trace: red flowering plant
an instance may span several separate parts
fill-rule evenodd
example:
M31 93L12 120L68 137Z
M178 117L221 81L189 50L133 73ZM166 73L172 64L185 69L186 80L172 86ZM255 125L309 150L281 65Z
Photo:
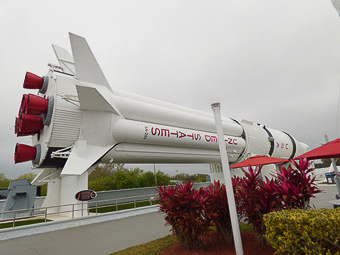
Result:
M201 188L198 190L192 188L193 184L192 182L187 182L184 184L178 184L175 186L170 186L158 187L158 191L160 200L160 211L165 213L165 219L172 228L172 232L178 239L181 245L186 249L199 248L206 243L207 234L211 225L211 220L210 216L206 214L206 206L207 196L205 191Z
M220 233L227 243L229 243L233 240L231 223L227 197L226 194L226 189L225 185L220 183L220 181L215 181L211 184L205 189L207 197L206 207L207 213L211 218L213 223L215 226L217 231Z
M254 168L249 166L247 171L241 168L245 175L245 177L241 178L236 188L236 198L238 201L238 210L239 214L243 217L246 222L253 226L253 228L258 238L261 243L264 241L263 236L265 232L263 221L263 215L272 211L279 209L279 202L274 188L277 184L275 180L269 180L267 177L265 182L260 177L260 173L263 166Z
M279 170L277 170L274 176L277 180L277 184L275 188L277 194L282 202L282 207L285 209L306 209L310 208L310 199L316 194L321 191L314 182L316 176L312 177L311 172L315 169L311 168L310 169L311 163L305 158L298 160L298 162L291 160L290 163L296 168L292 168L292 166L284 167L279 166Z
M242 218L242 213L241 202L240 204L241 198L240 200L238 191L241 187L242 178L239 178L241 177L235 175L235 176L232 177L232 182L233 190L235 198L236 208L238 215L239 218Z

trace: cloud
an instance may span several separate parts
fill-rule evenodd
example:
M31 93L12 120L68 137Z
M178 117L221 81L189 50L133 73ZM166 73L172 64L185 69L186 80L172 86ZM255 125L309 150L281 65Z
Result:
M199 1L195 0L183 1L134 0L93 2L87 1L58 2L40 0L33 3L15 0L3 3L0 12L0 32L2 36L0 57L2 101L0 100L1 113L0 150L3 156L0 164L2 171L11 176L30 170L29 164L13 165L13 149L16 142L31 143L28 138L16 138L13 134L14 118L17 114L22 94L27 92L21 88L26 70L43 76L48 70L46 64L50 62L57 63L51 47L52 43L70 49L67 32L72 32L85 36L112 87L205 111L210 112L210 98L217 95L221 98L223 116L252 120L276 129L287 131L298 139L315 147L324 141L323 135L327 132L332 140L335 136L340 64L340 46L339 19L330 2L304 1L271 1L267 0L253 1Z

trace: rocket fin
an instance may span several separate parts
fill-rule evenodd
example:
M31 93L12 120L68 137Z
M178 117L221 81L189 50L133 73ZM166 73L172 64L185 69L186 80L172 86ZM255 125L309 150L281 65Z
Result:
M106 87L112 91L112 90L103 73L91 50L89 46L84 38L71 33L69 33L72 50L77 78L78 79L84 81L101 85Z
M59 63L63 68L65 72L70 73L74 75L76 75L76 74L73 57L71 56L67 50L61 47L54 45L52 45L53 48Z
M81 109L86 110L97 111L101 111L112 112L118 115L121 115L118 109L112 100L110 100L109 93L104 93L108 91L104 88L100 88L100 86L93 87L89 86L79 85L77 83L76 87L78 95L80 106Z
M66 163L61 173L61 176L70 175L82 175L86 171L93 165L104 155L114 146L112 145L102 147L100 146L88 145L85 140L79 140L75 142L75 143L70 154Z

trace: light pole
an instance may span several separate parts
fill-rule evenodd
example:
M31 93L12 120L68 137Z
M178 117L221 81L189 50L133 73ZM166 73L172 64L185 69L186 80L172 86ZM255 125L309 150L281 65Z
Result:
M157 181L156 170L155 163L153 164L154 166L154 170L155 182L155 186L157 186Z
M340 183L339 172L336 165L336 160L333 158L331 158L332 166L333 164L333 169L336 175L335 177L336 187L337 185L338 194L336 195L336 199L340 199ZM339 113L340 95L340 86L339 84L339 88L338 105L337 111L336 126L336 139L338 136L338 130ZM331 0L332 3L334 7L340 16L340 0ZM326 134L325 137L326 143L329 142L328 136Z
M220 153L225 184L230 215L234 240L235 249L236 251L236 255L243 255L243 250L242 243L237 215L236 206L233 189L232 184L226 147L221 119L220 110L220 103L218 98L211 98L211 106L214 114L219 146Z

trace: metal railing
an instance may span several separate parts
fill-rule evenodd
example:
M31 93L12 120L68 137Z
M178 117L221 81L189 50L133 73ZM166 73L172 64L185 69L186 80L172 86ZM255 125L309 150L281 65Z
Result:
M53 206L36 208L16 210L8 211L4 211L0 212L0 226L5 223L12 223L12 227L15 227L18 222L28 220L39 219L43 222L47 222L52 215L62 216L66 214L70 218L81 217L90 215L94 210L93 214L98 215L98 209L111 207L112 210L109 209L109 211L118 211L120 206L121 207L124 205L132 205L132 208L137 208L137 204L143 202L149 202L152 206L158 198L158 192L153 194L127 197L110 199L95 201L90 201L72 204L68 204L57 206ZM124 208L129 210L131 208ZM4 218L4 214L6 217Z

